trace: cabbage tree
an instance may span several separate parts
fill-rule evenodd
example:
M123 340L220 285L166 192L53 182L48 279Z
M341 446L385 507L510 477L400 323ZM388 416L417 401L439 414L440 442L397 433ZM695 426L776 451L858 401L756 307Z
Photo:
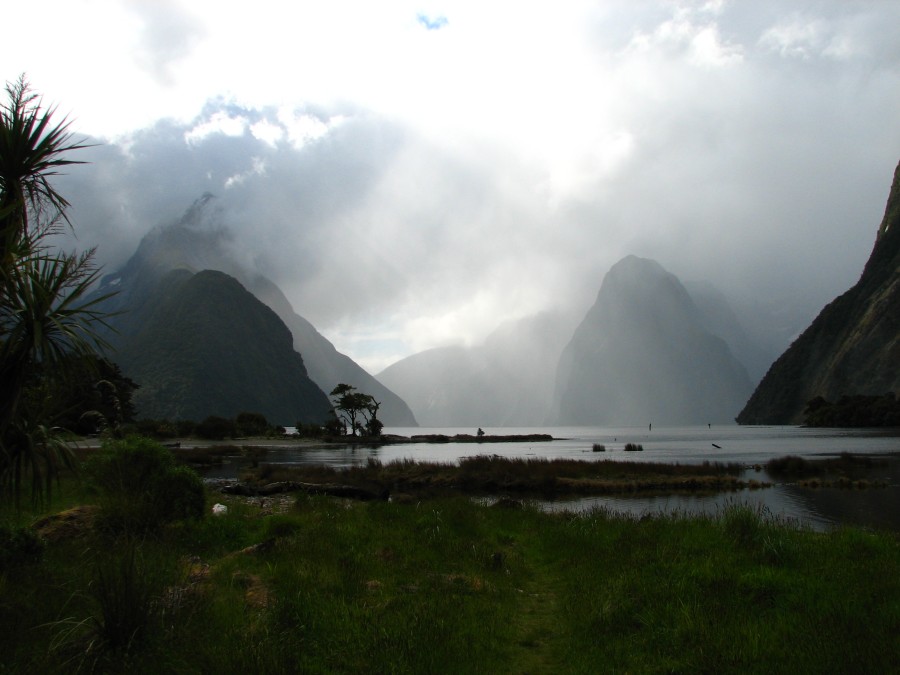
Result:
M63 166L81 164L65 155L86 145L74 139L67 121L53 123L54 108L45 108L22 77L6 86L6 101L0 107L0 384L0 493L18 500L26 483L30 481L32 498L39 499L48 492L58 471L72 462L67 448L53 428L52 409L40 393L41 374L64 378L72 356L91 354L103 345L95 330L105 317L97 305L105 298L87 299L88 291L100 273L93 263L93 250L78 254L55 251L49 240L63 228L72 226L65 215L69 202L57 192L51 181Z

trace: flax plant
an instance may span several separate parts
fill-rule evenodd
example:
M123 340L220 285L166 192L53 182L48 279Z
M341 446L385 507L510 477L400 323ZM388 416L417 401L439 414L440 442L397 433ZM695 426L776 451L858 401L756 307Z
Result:
M51 179L65 166L83 163L66 157L67 153L88 146L74 139L67 120L54 124L55 107L45 108L23 76L6 86L7 102L0 107L0 383L0 495L19 501L26 480L30 480L32 498L40 499L51 490L52 481L62 467L72 464L66 447L53 428L52 407L42 391L47 378L65 378L68 357L93 353L104 345L96 330L105 318L99 307L105 297L86 297L99 272L93 263L93 249L81 254L53 251L48 241L70 223L65 212L70 203L54 188Z

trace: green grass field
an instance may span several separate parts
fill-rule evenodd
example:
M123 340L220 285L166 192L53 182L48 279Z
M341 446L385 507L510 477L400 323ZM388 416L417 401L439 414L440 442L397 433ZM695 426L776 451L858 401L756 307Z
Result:
M619 518L604 513L551 515L527 506L486 506L462 497L396 503L303 496L265 503L208 494L208 507L216 500L228 505L228 515L172 524L140 539L103 534L78 524L45 543L42 556L8 560L0 576L0 673L112 672L261 673L566 673L757 672L762 673L897 672L900 655L900 545L895 534L848 529L825 534L794 529L737 506L714 518ZM90 499L77 484L65 483L51 512ZM35 514L5 514L8 525L28 525Z

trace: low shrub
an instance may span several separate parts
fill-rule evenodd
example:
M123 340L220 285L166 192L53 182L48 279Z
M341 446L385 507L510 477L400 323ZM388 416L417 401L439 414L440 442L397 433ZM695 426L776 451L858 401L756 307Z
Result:
M155 529L166 523L188 518L198 518L203 516L205 500L202 481L194 471L187 467L177 465L171 451L150 439L133 437L105 443L99 452L86 462L85 472L90 484L98 493L101 510L98 525L116 531L142 532Z
M40 560L44 550L44 545L40 538L29 528L16 528L0 527L0 570L11 568L36 562Z
M808 476L815 475L821 472L820 467L813 463L801 457L791 455L771 459L766 463L765 468L767 473L772 476Z
M241 412L236 417L234 421L235 428L238 434L242 436L263 436L268 433L270 426L265 416L259 413L247 412Z
M140 419L132 424L126 425L126 430L132 430L132 433L157 439L169 439L174 438L178 435L177 430L173 424L166 420L144 419Z
M227 437L234 438L237 434L237 429L234 421L224 418L216 416L209 416L196 425L195 431L196 435L202 438L210 440L222 440Z

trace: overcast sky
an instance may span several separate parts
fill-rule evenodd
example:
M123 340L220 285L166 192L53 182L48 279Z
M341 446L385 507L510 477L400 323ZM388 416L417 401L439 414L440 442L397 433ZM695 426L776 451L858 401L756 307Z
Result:
M871 249L900 151L900 2L745 0L728 2L411 0L300 2L204 0L32 0L7 4L0 62L7 82L25 72L34 88L101 146L80 153L92 163L74 168L59 184L72 203L79 246L99 245L98 258L109 271L124 263L148 228L175 220L204 191L216 194L237 255L278 282L301 315L372 373L409 353L452 342L478 340L503 321L562 304L586 311L611 264L628 254L650 257L685 280L707 280L736 300L803 326L829 301L855 282Z

